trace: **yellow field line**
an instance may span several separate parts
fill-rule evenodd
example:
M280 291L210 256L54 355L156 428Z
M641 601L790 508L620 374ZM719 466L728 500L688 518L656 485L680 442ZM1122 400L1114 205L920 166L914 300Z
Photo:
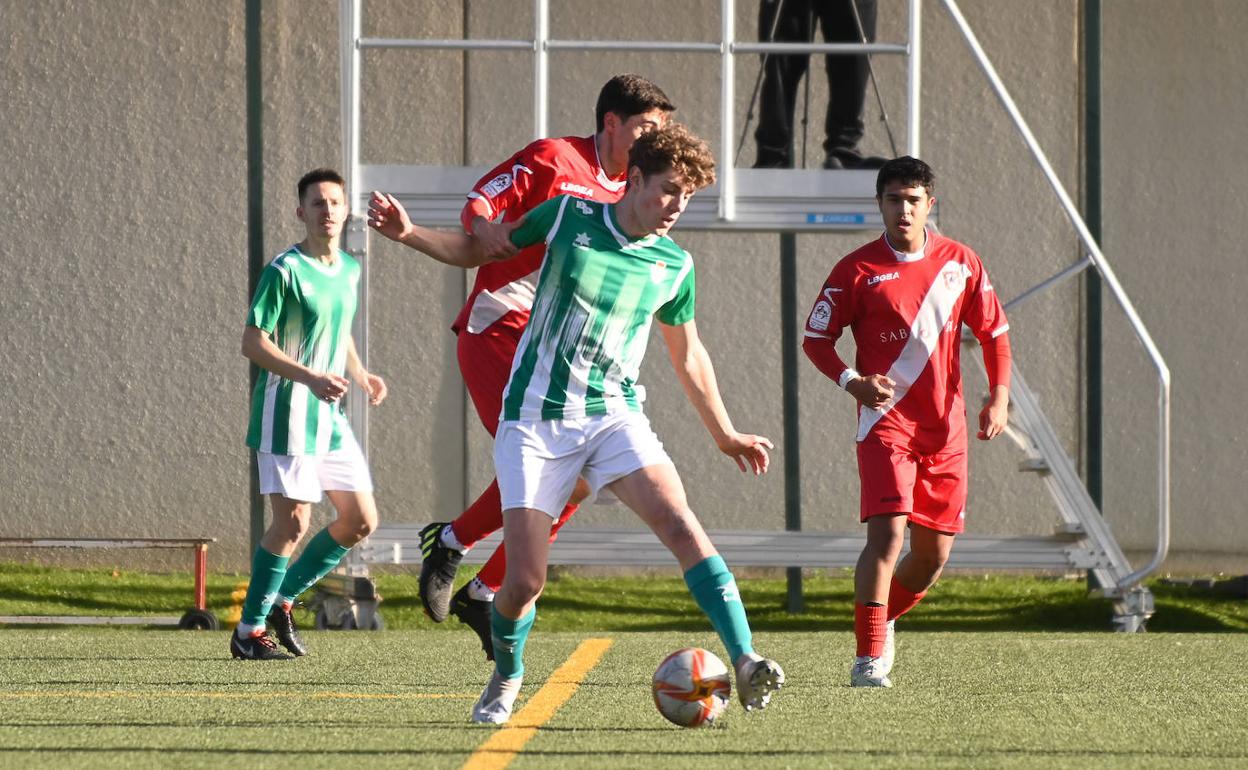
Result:
M588 639L581 643L567 660L552 674L547 682L509 722L480 746L463 765L462 770L500 770L508 765L536 733L576 691L587 673L595 666L612 643L612 639Z
M103 699L114 698L193 698L216 699L264 699L289 698L383 700L456 699L477 699L477 695L469 693L361 693L335 692L242 692L196 691L61 691L34 691L0 692L0 699L47 698Z

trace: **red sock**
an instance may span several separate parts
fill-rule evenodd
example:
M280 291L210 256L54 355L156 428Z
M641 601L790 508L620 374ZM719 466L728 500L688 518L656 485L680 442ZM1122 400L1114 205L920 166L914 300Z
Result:
M894 575L891 581L887 607L887 620L891 621L906 613L919 603L926 594L926 591L915 593L900 583Z
M485 491L458 517L451 524L454 535L465 548L469 548L493 532L502 527L501 495L496 478Z
M886 637L887 607L877 604L867 604L855 603L855 634L857 642L857 656L878 657L882 655Z
M505 572L506 558L504 545L500 545L482 567L476 577L487 587L496 592L500 589ZM550 540L554 541L558 531L577 509L576 505L568 504L563 510L559 518L553 523Z

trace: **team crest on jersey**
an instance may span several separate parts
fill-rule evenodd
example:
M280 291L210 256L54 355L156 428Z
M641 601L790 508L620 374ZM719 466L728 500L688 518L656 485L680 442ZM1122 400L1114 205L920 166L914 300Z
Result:
M582 200L576 200L576 208L583 214L587 216L593 215L594 211L592 207Z
M505 172L488 181L481 189L484 194L490 198L496 197L504 192L512 186L513 178L511 174Z
M653 283L658 283L662 282L666 275L667 264L663 261L658 261L650 267L650 277Z
M821 300L816 303L809 318L808 323L811 328L820 331L825 331L828 329L830 320L832 313L832 306L828 301Z
M941 274L946 287L949 291L959 291L964 287L967 275L965 266L960 265L956 268L945 269Z
M591 240L587 233L581 232L576 237L573 242L573 245L582 248L589 248L591 244Z

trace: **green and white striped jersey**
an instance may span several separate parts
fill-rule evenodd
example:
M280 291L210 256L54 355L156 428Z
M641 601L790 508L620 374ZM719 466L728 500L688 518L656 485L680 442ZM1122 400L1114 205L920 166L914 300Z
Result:
M302 253L296 245L276 257L262 271L247 323L271 334L275 343L290 357L312 370L344 375L352 321L357 307L360 264L343 250L332 267ZM351 430L340 401L332 404L318 399L306 386L283 378L262 368L253 393L247 445L259 451L282 455L320 455L338 449Z
M652 235L631 241L617 224L614 206L561 195L531 210L510 237L519 248L544 240L548 247L540 271L532 313L517 350L503 401L502 420L550 420L641 410L645 389L636 384L654 316L667 325L684 324L694 318L695 286L692 257L668 237Z

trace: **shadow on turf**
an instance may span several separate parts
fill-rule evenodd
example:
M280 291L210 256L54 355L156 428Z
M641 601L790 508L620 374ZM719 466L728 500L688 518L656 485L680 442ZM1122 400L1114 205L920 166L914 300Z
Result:
M904 620L907 630L969 632L1001 631L1096 632L1113 630L1113 605L1109 600L1076 596L1069 598L1044 597L1032 600L1006 601L996 598L969 606L965 600L943 606L939 595L933 595ZM539 610L592 614L601 631L696 631L705 629L706 619L691 603L687 606L657 607L645 604L645 597L629 597L627 601L607 604L566 597L545 597L539 601ZM847 592L808 593L805 597L805 612L794 615L772 601L760 601L745 595L751 626L757 631L853 631L852 596ZM1244 629L1208 612L1181 606L1168 606L1148 622L1148 630L1183 632L1236 632ZM667 619L641 623L630 619L657 615Z

